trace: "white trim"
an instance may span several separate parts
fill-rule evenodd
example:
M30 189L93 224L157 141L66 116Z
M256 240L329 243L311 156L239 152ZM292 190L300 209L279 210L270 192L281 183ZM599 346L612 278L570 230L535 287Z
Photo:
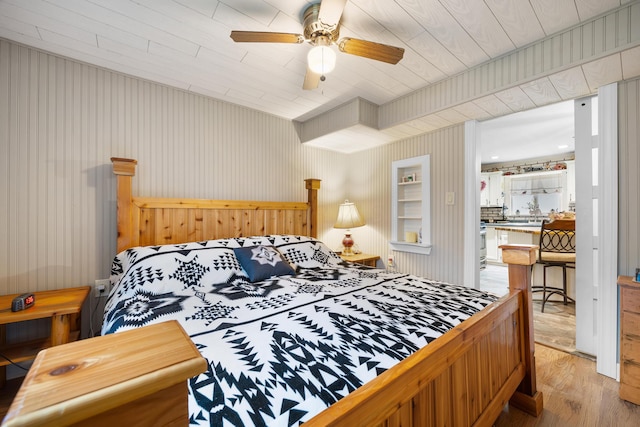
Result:
M430 161L431 156L429 154L421 156L398 160L392 162L392 213L392 222L391 239L389 243L390 249L395 251L410 252L429 255L432 247L431 234L431 193L430 188L431 184ZM420 192L421 196L412 201L419 200L421 203L421 217L408 218L414 220L420 220L420 227L409 231L421 232L421 243L411 243L403 241L404 233L404 229L399 231L398 220L399 222L398 205L401 202L398 197L398 186L413 185L420 185ZM405 183L401 174L401 170L405 168L414 169L418 171L418 181L414 181Z
M594 259L594 249L598 249L599 239L594 234L594 222L593 199L598 196L594 191L597 187L592 186L594 172L592 165L592 148L597 147L597 137L592 137L592 117L593 97L574 100L575 120L574 124L576 169L576 264L575 274L576 292L576 351L592 355L597 355L597 343L595 321L597 317L598 307L597 296L595 292L597 264Z
M464 199L466 205L464 209L464 251L463 255L464 271L464 278L463 282L465 286L472 287L476 289L480 289L479 263L480 229L480 158L479 123L476 121L465 121L464 151L465 159L464 169L465 173L464 180Z
M600 142L599 147L599 171L598 184L600 188L598 224L600 243L598 254L598 309L596 326L597 330L597 360L596 369L598 373L614 378L618 378L617 362L618 334L617 326L618 312L617 272L618 216L618 157L617 82L598 88L598 114Z

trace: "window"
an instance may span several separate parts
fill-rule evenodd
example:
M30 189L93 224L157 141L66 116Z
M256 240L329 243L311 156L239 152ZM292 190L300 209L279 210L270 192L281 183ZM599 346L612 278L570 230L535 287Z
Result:
M559 212L567 210L566 201L566 171L551 171L512 177L510 179L509 191L510 199L508 203L509 215L535 216L534 217L546 216L551 212Z

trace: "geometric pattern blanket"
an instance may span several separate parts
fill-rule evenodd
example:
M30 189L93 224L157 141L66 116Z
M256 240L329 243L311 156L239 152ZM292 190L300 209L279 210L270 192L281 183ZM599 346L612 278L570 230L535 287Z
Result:
M119 254L112 264L112 289L105 308L102 335L174 319L180 323L208 363L208 370L188 381L190 424L205 426L293 426L302 423L427 344L497 299L494 295L468 288L344 262L320 241L309 237L280 235L217 240L177 245L131 248ZM295 275L281 276L254 283L249 280L235 256L233 248L265 245L274 246L295 269Z

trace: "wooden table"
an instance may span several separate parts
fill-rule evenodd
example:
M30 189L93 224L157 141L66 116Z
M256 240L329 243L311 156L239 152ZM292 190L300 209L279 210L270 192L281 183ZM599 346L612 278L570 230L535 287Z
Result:
M380 258L379 256L375 255L361 253L359 254L355 254L351 255L341 254L340 256L343 260L356 263L362 264L367 266L376 267L377 262Z
M34 359L37 353L42 349L67 343L78 339L80 331L77 319L90 288L86 287L68 288L49 291L35 292L35 303L32 307L16 312L11 312L11 301L20 294L0 296L0 352L14 362L19 362ZM50 337L6 345L6 325L24 321L37 320L43 318L51 318L51 330ZM6 367L10 362L0 357L0 387L4 386L6 379Z
M132 426L189 425L187 379L207 370L207 363L181 326L174 320L126 331L79 341L43 350L36 358L5 418L1 427L35 425Z

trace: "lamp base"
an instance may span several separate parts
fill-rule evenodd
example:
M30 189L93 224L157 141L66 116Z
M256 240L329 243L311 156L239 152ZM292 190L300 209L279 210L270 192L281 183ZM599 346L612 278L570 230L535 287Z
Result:
M344 255L352 255L355 253L351 250L354 244L354 240L352 238L350 233L346 233L345 236L342 241L343 248L344 248L342 252Z

